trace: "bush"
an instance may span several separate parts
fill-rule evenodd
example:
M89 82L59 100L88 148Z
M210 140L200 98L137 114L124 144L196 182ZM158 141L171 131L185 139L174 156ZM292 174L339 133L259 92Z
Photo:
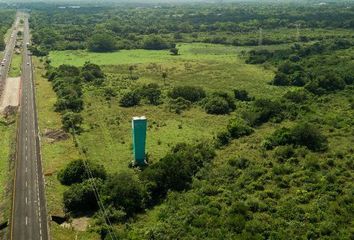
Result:
M234 101L227 93L221 92L214 92L211 97L208 98L204 104L204 107L207 113L211 114L215 114L219 115L223 114L227 114L235 110L236 108Z
M295 103L303 103L308 99L308 95L307 91L303 90L298 90L294 91L288 91L283 97L288 100Z
M315 79L307 84L305 87L307 90L315 94L319 95L324 94L328 92L331 92L344 89L345 87L345 83L343 79L335 73L329 72L319 76Z
M125 107L132 107L138 105L140 103L141 97L136 91L130 91L123 95L123 96L120 100L120 106Z
M234 121L230 121L229 125L227 127L229 133L232 138L238 138L252 134L254 131L246 122L238 120L232 120Z
M103 83L104 79L104 75L99 65L87 62L86 62L82 68L81 71L81 75L86 82L94 82L99 85Z
M170 111L172 111L178 114L182 113L181 112L190 108L192 104L190 101L183 99L185 98L179 97L176 99L171 99L169 102L169 107Z
M144 209L144 200L146 193L144 189L142 184L139 180L134 178L134 176L128 173L118 173L120 174L115 174L109 177L104 185L103 190L104 195L107 196L105 200L108 205L112 205L117 209L123 209L128 217Z
M277 72L272 82L273 85L280 86L286 86L290 85L290 81L288 75L285 74L281 72Z
M94 185L99 192L102 186L102 181L98 179L91 179L83 182L71 185L69 189L64 192L63 197L64 208L66 212L71 212L74 214L82 214L86 212L90 212L98 210L98 204L95 196L95 192L93 186Z
M242 101L251 101L252 99L253 98L249 97L248 92L245 90L240 90L234 89L234 94L236 99Z
M226 114L230 113L230 111L228 103L224 98L215 96L209 99L208 100L205 105L205 109L208 114L212 114L219 115Z
M230 143L231 139L230 133L228 131L225 131L218 133L216 137L217 141L217 146L219 146L219 147L228 145Z
M202 88L198 87L188 86L176 86L178 87L174 87L168 94L170 98L175 99L176 99L180 97L193 103L199 101L207 96L205 92Z
M294 141L296 145L298 145L305 146L311 150L316 151L322 151L327 149L327 141L326 137L322 135L318 128L314 126L307 123L301 123L294 127L291 132Z
M274 101L267 99L258 99L253 103L252 110L249 112L244 113L244 119L249 122L249 124L253 126L260 125L271 120L277 121L278 122L284 119L285 116L283 112L285 108L285 106L278 101Z
M161 91L158 84L151 83L147 85L145 85L138 91L140 91L140 95L148 100L150 104L155 105L161 104L160 103Z
M87 172L85 164L83 160L75 160L71 162L65 167L65 168L58 173L58 180L64 185L71 185L75 183L80 183L90 178L87 174ZM102 179L102 180L106 179L106 172L103 166L88 161L86 164L87 164L90 170L92 175L91 177Z
M80 127L83 121L83 120L82 116L78 113L71 112L67 112L63 114L62 119L63 129L66 131L75 130L73 131L79 132L81 131L81 127Z
M327 149L327 141L326 137L322 135L318 129L314 126L307 123L300 123L291 129L287 128L282 128L277 130L264 142L264 146L268 149L271 149L277 146L292 144L296 146L305 146L309 149L313 151L323 151Z
M170 153L169 153L158 162L146 168L141 174L141 179L145 182L154 202L167 194L168 190L181 191L189 187L194 175L204 164L209 162L214 158L215 154L214 149L207 144L203 143L195 146L184 144L177 144Z

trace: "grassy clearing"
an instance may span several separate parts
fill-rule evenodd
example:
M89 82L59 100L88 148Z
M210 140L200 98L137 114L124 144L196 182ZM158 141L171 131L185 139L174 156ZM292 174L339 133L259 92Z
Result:
M12 60L9 72L9 77L19 77L21 74L22 57L22 54L14 54L12 58Z

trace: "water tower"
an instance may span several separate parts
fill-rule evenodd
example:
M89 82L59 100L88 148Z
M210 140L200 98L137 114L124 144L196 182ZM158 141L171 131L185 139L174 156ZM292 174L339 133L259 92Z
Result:
M140 166L145 165L146 163L145 159L146 155L145 156L146 141L147 121L146 116L141 116L143 117L133 117L132 122L133 153L134 159L134 164Z

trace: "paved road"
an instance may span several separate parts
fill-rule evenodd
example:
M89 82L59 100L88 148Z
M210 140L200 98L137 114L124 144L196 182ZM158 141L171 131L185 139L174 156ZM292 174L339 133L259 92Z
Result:
M16 172L14 188L14 196L12 216L11 237L12 240L49 240L47 215L45 199L44 184L41 162L36 111L33 77L31 58L26 43L30 41L28 18L24 17L24 36L23 53L22 76L22 89L20 109L20 119L18 132L17 153Z
M4 64L0 64L0 102L2 97L3 92L6 82L7 75L9 70L16 42L18 29L19 17L19 15L17 14L15 22L13 26L10 38L9 38L5 48L3 57L0 61L0 62L4 62Z

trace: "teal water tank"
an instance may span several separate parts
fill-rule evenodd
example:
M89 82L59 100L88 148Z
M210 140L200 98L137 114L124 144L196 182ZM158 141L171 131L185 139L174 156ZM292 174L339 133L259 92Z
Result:
M147 126L147 120L145 116L141 116L143 117L133 117L132 121L133 149L134 160L136 165L146 165L145 158L146 136Z

